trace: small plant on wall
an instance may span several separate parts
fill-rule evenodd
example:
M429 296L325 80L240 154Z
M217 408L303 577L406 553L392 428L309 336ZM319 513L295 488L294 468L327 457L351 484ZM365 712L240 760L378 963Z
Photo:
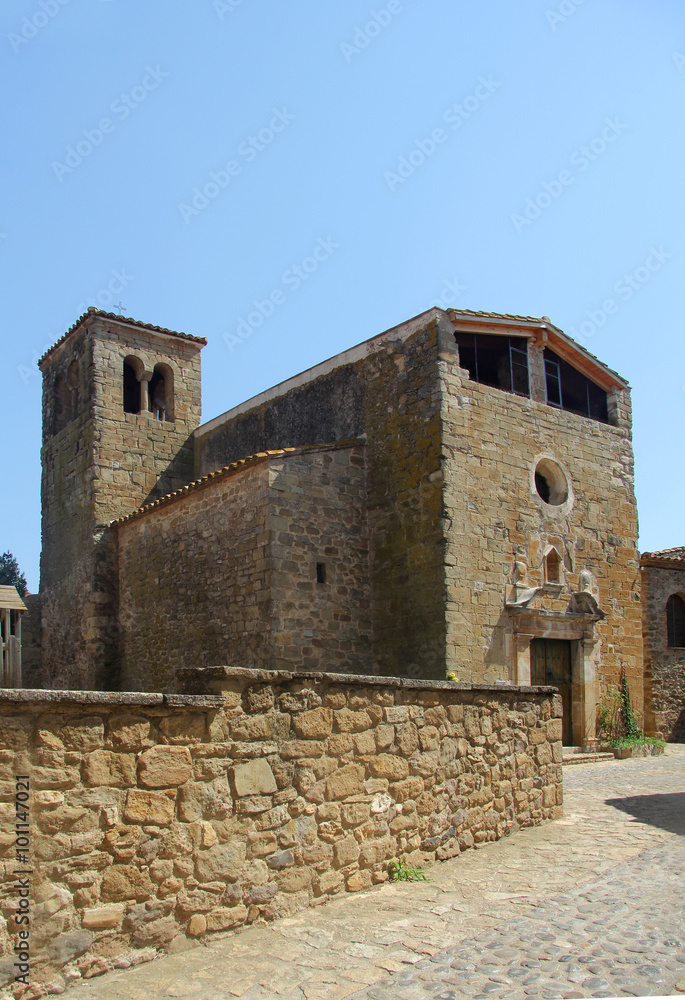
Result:
M596 724L596 734L602 745L610 745L616 740L622 737L621 697L618 689L614 687L608 687L603 690L601 699L597 707Z
M620 692L621 700L621 718L625 738L631 742L638 742L644 739L644 735L635 718L631 703L625 667L622 671Z
M645 738L639 713L632 706L625 668L622 668L619 686L605 689L597 709L596 724L596 732L601 744L618 749L642 744L661 743L651 737Z

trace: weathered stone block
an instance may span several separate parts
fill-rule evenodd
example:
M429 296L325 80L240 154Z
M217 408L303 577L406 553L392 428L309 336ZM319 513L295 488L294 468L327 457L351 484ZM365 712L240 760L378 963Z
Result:
M343 875L340 871L324 872L318 877L316 885L319 893L324 894L331 894L337 891L342 887L343 881Z
M360 845L359 856L359 861L360 865L367 867L377 864L393 856L394 846L390 838L386 837L381 839L373 840L367 840Z
M280 870L291 866L295 864L295 859L291 850L282 850L265 858L267 864L270 868Z
M295 733L302 739L325 739L332 733L333 717L333 711L329 708L320 707L293 717L292 724Z
M101 887L101 897L104 902L121 902L134 899L138 902L146 900L154 894L154 887L148 875L135 867L124 865L115 865L104 872Z
M231 769L230 774L231 784L236 797L272 794L278 790L273 772L267 761L262 759L257 759L245 764L238 765Z
M406 722L409 718L409 708L406 706L391 706L383 709L383 716L386 722L394 724Z
M203 915L197 914L192 916L188 922L187 929L188 935L192 937L198 937L203 935L207 929L207 920Z
M186 740L190 742L200 741L206 738L206 718L203 714L188 712L177 712L164 718L160 722L160 731L170 739L179 740Z
M419 732L415 723L411 721L397 727L396 734L396 742L399 749L404 755L409 756L419 747Z
M108 724L108 738L115 747L120 747L124 749L133 749L137 750L148 745L151 729L150 720L139 716L123 714L110 717Z
M198 854L195 865L195 875L200 883L225 880L234 881L238 879L246 859L246 843L239 841L216 845L208 850Z
M142 754L138 763L138 771L140 783L149 788L175 787L184 783L192 776L192 763L189 751L186 747L158 746L149 749Z
M164 794L138 789L129 789L126 795L126 800L124 810L124 820L128 823L146 824L162 826L171 824L174 814L174 801Z
M136 764L134 755L116 753L106 750L96 750L86 757L83 764L83 778L86 785L98 786L126 787L136 784Z
M545 726L547 736L547 740L551 743L562 740L562 719L550 719Z
M409 764L405 759L398 756L386 753L382 753L370 760L369 765L371 772L375 777L385 778L391 781L399 780L407 778L409 774Z
M213 931L230 930L243 924L247 918L248 912L247 907L241 904L231 907L219 907L206 915L207 931Z
M107 906L97 907L85 910L82 917L82 926L87 929L94 930L119 929L123 919L124 909L123 904L112 904Z
M396 801L402 803L408 800L413 800L417 799L424 789L424 779L419 776L412 776L392 784L390 791Z
M159 947L169 943L178 933L179 929L174 917L165 917L142 924L132 935L131 940L132 944L138 948L149 946Z
M278 843L276 836L272 831L265 831L263 832L252 832L247 835L247 857L251 858L256 857L264 857L273 853Z
M279 890L288 893L300 892L308 889L312 882L313 874L309 868L305 867L294 867L278 872L276 877Z
M356 827L368 821L370 814L370 805L366 802L343 803L341 812L343 825L349 827Z
M363 794L364 790L363 780L364 776L364 768L355 764L350 764L341 768L328 777L325 783L326 798L335 800L347 798L354 795Z
M364 710L358 711L352 711L346 708L338 709L334 714L336 729L340 732L360 732L369 728L371 724L371 718L368 711Z

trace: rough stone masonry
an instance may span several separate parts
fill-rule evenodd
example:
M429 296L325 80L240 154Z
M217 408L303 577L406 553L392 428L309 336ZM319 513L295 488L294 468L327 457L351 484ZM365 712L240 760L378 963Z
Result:
M3 927L0 934L2 984L13 978L13 804L8 801L16 772L30 773L32 826L32 982L47 983L60 976L88 976L143 960L186 941L315 905L344 890L361 890L388 879L388 860L400 856L410 865L454 857L470 847L562 815L561 700L551 687L492 687L444 682L215 668L187 672L188 688L206 693L179 695L19 691L3 692L0 708L0 766L2 773Z

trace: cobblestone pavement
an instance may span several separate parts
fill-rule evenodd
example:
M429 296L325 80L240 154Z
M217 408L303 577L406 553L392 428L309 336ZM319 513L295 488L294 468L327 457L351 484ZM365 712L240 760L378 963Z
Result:
M271 925L213 939L211 944L78 984L67 990L68 1000L230 1000L343 1000L460 1000L464 998L556 998L670 995L678 984L685 992L685 746L669 746L664 756L566 767L564 817L430 868L430 882L392 884L342 898Z

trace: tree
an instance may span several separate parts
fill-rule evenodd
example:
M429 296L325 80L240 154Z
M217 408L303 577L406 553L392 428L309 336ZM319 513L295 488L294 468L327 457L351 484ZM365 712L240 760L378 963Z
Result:
M23 598L27 591L27 585L25 577L20 571L17 561L11 552L7 551L0 556L0 585L8 585L15 586L20 596Z

